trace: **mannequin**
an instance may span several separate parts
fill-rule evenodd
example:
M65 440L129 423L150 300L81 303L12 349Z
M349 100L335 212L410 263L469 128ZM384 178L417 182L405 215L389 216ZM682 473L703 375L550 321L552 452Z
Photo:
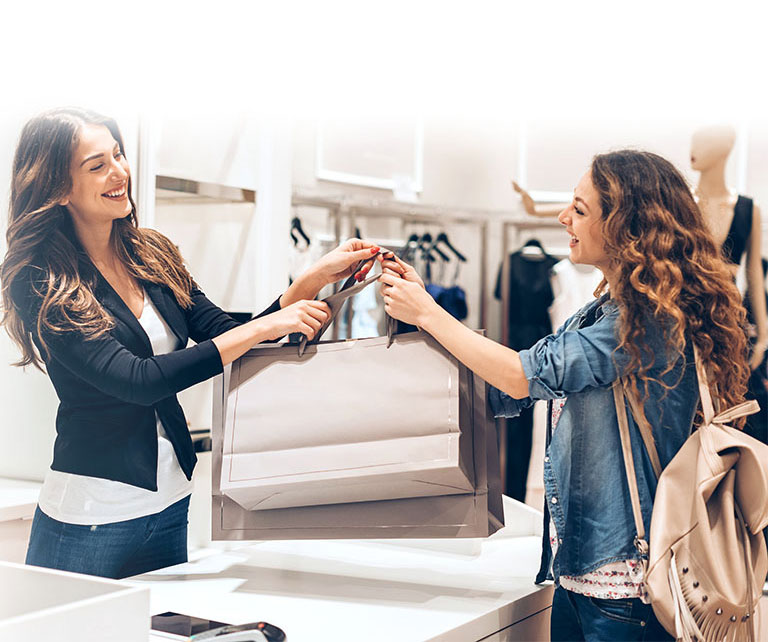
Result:
M523 206L527 214L538 217L556 217L564 208L568 206L568 203L562 203L542 205L537 205L528 192L519 185L516 181L512 180L511 182L514 190L521 196Z
M737 274L741 257L733 254L733 247L737 253L741 248L738 241L734 241L741 231L745 237L747 295L752 306L756 328L755 347L749 363L753 370L760 365L768 343L768 325L761 260L761 214L756 204L751 207L751 222L748 209L739 210L743 215L736 221L737 202L742 199L740 206L748 208L749 204L727 187L725 176L726 163L735 143L735 131L732 127L719 125L701 128L693 134L691 142L691 168L700 173L695 195L700 209L716 243L724 250L724 254L731 264L733 275Z

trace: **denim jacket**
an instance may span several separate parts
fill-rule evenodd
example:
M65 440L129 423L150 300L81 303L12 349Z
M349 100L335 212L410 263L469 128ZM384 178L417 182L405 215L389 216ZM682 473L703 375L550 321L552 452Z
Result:
M603 315L592 325L581 327L585 319L601 302L596 300L583 308L554 333L519 353L529 386L530 397L518 400L492 387L488 395L496 417L514 417L535 401L567 397L544 460L544 482L547 505L558 533L557 557L552 561L548 540L544 544L541 569L550 568L556 582L560 575L577 576L590 572L608 563L640 557L633 544L636 533L620 442L619 430L611 386L627 362L627 354L616 350L619 309L613 301L603 303ZM649 375L672 387L668 390L654 382L648 384L644 410L652 427L662 467L666 466L690 434L698 400L698 390L691 341L687 342L684 358L678 358L670 372L661 374L668 364L660 323L647 319L644 346L655 358ZM628 409L632 447L644 523L648 534L656 480L639 432Z

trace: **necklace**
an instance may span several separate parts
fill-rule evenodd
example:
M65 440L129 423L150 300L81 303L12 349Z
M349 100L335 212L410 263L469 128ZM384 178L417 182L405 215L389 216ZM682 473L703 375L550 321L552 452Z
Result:
M712 198L700 192L698 188L697 188L694 193L695 200L701 209L703 209L715 206L719 209L730 207L733 195L729 190L724 196L722 196Z
M697 188L694 193L700 211L701 211L704 221L717 243L721 245L725 240L733 218L734 195L730 191L724 196L714 197L710 197L703 194Z

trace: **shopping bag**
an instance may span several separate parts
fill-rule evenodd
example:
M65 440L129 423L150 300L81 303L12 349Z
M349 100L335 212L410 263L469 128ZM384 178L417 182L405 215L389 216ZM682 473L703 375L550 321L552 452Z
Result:
M490 535L503 525L503 518L495 427L486 399L486 383L455 360L425 332L397 335L388 351L386 337L309 345L297 363L296 346L256 347L216 379L214 384L212 534L214 540L264 539L478 537ZM303 470L292 470L293 479L283 487L276 478L287 479L277 462L293 466L293 457L283 452L287 433L282 420L293 426L305 426L324 411L303 401L304 365L330 354L337 370L320 378L332 383L345 365L370 350L374 353L390 353L395 376L379 376L378 361L357 374L357 391L338 385L333 394L348 403L328 414L332 434L315 436L304 430L303 437L313 437L314 454L339 446L347 455L358 446L376 466L353 466L342 458L330 480L322 469L307 470L313 459L292 449ZM413 437L425 444L423 451L418 448L403 451L410 457L393 462L397 450L386 447L387 440L410 439L391 425L391 418L423 412L402 389L423 384L420 373L436 371L440 356L450 384L439 386L427 381L425 389L439 390L440 401L421 399L426 408L440 408L442 429L434 430L434 416L425 422L433 427ZM261 427L263 436L237 441L236 432L260 412L250 400L243 405L243 395L265 370L266 361L293 374L288 387L275 395L283 397L281 418ZM271 480L255 467L262 462L252 444L272 445L279 454L270 470ZM423 453L442 453L439 466L415 468L413 462L424 462ZM401 357L419 354L435 361L417 369L412 362L401 362ZM250 459L231 476L231 467L245 443ZM255 491L240 483L244 477L260 480ZM445 416L458 420L459 432L444 427L455 427ZM291 413L308 418L305 422L289 417ZM380 390L387 382L393 382L387 393ZM419 426L409 416L402 423ZM397 481L390 489L386 476ZM442 449L436 450L433 443L442 441ZM371 388L377 389L377 395L367 396ZM368 434L368 441L360 441L360 434ZM362 425L377 427L363 431ZM300 496L309 491L309 499Z
M471 425L472 401L459 395L459 362L428 335L405 336L388 348L386 337L310 344L300 357L293 345L260 345L232 364L224 425L222 465L220 491L248 510L257 510L464 493L473 492L472 439L465 429Z

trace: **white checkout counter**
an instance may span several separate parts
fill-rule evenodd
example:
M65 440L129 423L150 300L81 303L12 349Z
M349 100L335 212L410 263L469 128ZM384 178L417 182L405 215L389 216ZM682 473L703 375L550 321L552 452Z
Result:
M440 640L498 642L516 640L547 640L552 587L533 585L540 554L540 513L505 497L506 527L487 539L453 540L344 540L245 542L221 542L190 550L190 562L119 582L127 587L149 588L150 615L171 611L235 624L263 620L283 628L290 642L355 642ZM0 549L3 559L22 563L40 484L0 478ZM69 574L39 569L57 575L49 584L60 589ZM164 639L149 634L151 641Z
M506 527L487 539L459 540L344 540L253 542L221 542L198 547L191 543L190 562L118 582L42 569L10 568L0 561L0 632L15 630L3 627L8 623L24 626L24 633L7 639L43 639L36 633L48 632L44 639L150 642L165 640L148 632L146 615L172 611L235 624L263 620L284 628L290 642L367 642L405 640L506 642L516 640L548 640L552 587L533 585L540 554L540 513L505 497ZM40 483L0 479L0 559L22 562ZM80 618L89 622L94 638L64 634L65 622L75 631ZM768 605L762 597L759 639L768 639ZM104 623L101 631L93 629L94 617ZM29 584L31 598L23 596L21 586ZM202 517L191 514L191 526ZM118 627L109 628L110 623L123 621Z
M40 489L42 484L37 482L0 478L0 560L23 563L25 557L29 534Z
M215 548L193 551L190 562L127 580L134 586L150 586L152 614L170 611L236 624L264 620L285 630L289 642L367 642L405 640L475 641L548 640L552 586L537 587L533 582L540 559L539 513L505 497L506 528L484 540L356 540L286 541L228 544L230 550Z

